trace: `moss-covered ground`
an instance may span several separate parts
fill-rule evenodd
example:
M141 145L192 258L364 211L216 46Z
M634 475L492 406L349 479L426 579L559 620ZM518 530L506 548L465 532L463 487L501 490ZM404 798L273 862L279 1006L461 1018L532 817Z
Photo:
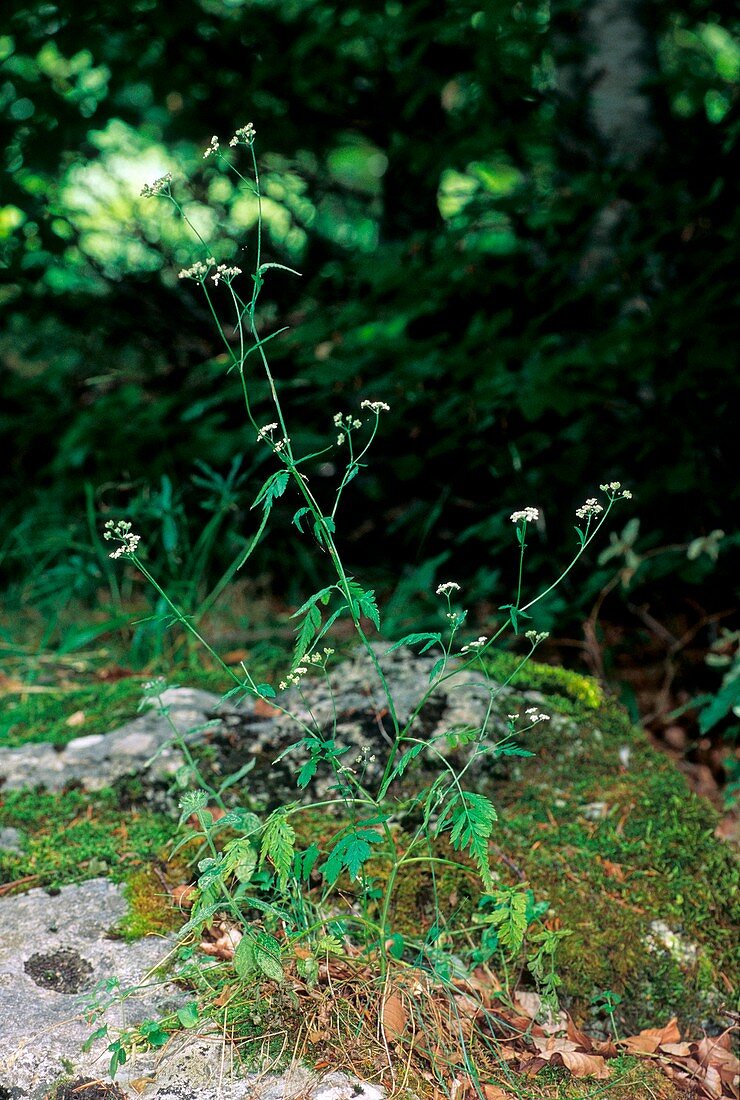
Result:
M735 977L739 971L738 862L714 835L716 816L712 808L691 793L683 776L668 759L659 754L593 680L563 670L531 663L511 681L516 690L540 692L542 707L569 720L540 725L527 738L535 757L515 762L494 787L499 819L493 838L493 864L504 881L526 880L538 901L549 902L548 924L573 932L560 947L559 965L565 1001L579 1019L589 1018L591 998L607 989L620 995L619 1023L627 1032L662 1023L674 1014L692 1032L716 1018L721 1004L733 1005ZM86 795L74 789L56 795L32 790L0 792L0 824L21 829L23 851L0 853L0 880L9 884L56 886L101 874L126 883L134 907L123 934L133 936L170 927L174 918L164 899L165 887L152 866L161 867L175 824L168 816L137 807L135 798L122 801L120 790ZM73 690L12 695L0 727L0 743L15 744L25 740L69 740L71 736L103 731L136 715L141 689L138 678L73 685ZM397 898L397 920L419 926L430 917L428 880L423 873L404 876ZM573 1092L566 1078L538 1079L536 1090L519 1095L573 1097L643 1095L629 1075L639 1071L626 1062L624 1083ZM472 876L454 872L437 878L436 891L449 912L468 917L477 900ZM174 677L174 682L217 688L212 673ZM493 660L492 673L505 679L515 660L503 655ZM644 1095L671 1096L666 1082L654 1085ZM81 711L86 719L69 726L69 718Z

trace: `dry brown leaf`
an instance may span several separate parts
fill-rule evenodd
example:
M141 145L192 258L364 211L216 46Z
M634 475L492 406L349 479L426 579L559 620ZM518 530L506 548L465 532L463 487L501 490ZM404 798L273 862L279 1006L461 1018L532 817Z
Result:
M193 905L198 892L194 884L181 884L172 889L171 894L174 904L183 909L190 909Z
M396 1041L401 1038L406 1028L408 1020L407 1014L400 996L395 992L391 992L385 999L383 1004L382 1019L383 1030L388 1041Z
M541 1008L541 997L537 993L523 991L525 992L517 992L515 999L515 1003L527 1017L531 1020L535 1019Z
M603 1058L597 1055L588 1054L578 1050L578 1044L572 1040L555 1037L544 1039L533 1037L533 1043L537 1047L540 1058L548 1062L565 1065L574 1076L578 1077L593 1076L599 1079L607 1079L610 1075L610 1071Z
M75 728L83 725L86 719L85 711L79 710L71 714L65 721L65 726L72 728Z
M691 1054L691 1044L684 1042L678 1043L663 1043L660 1047L660 1052L680 1058L687 1057Z
M575 1077L583 1077L592 1076L598 1079L608 1079L610 1075L610 1070L605 1061L601 1056L577 1052L559 1052L563 1063Z
M703 1077L701 1080L701 1085L711 1100L721 1100L724 1093L723 1084L718 1070L712 1065L707 1066Z
M130 1079L128 1083L130 1086L138 1094L142 1093L149 1084L155 1083L155 1078L151 1077L139 1077L141 1078Z
M577 1027L569 1015L567 1017L567 1029L566 1031L567 1037L571 1042L575 1043L584 1051L588 1053L592 1051L593 1048L591 1039Z
M485 1100L512 1100L512 1097L510 1093L506 1092L496 1085L488 1084L482 1084L482 1089Z
M728 1034L714 1038L706 1037L699 1042L696 1048L696 1056L703 1064L707 1064L716 1068L723 1080L729 1084L733 1083L733 1079L740 1073L740 1061L726 1045L731 1041Z
M677 1024L677 1020L675 1016L662 1029L644 1029L636 1036L629 1037L622 1041L622 1045L626 1047L629 1053L655 1053L663 1043L678 1043L681 1037Z

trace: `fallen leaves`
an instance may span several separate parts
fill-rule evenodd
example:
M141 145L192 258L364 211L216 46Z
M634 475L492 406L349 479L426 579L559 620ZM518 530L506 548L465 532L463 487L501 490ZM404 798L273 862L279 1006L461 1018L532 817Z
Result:
M408 1017L401 998L397 992L393 991L384 999L382 1014L382 1024L384 1033L388 1041L395 1042L402 1037L407 1027Z
M522 1063L522 1068L528 1073L536 1073L547 1063L565 1066L576 1077L592 1076L598 1079L606 1079L611 1075L603 1057L590 1054L578 1049L578 1044L568 1039L552 1036L544 1038L532 1035L532 1041L538 1052Z
M663 1029L645 1029L636 1036L629 1037L620 1044L628 1053L652 1058L659 1062L664 1071L678 1087L692 1092L693 1096L714 1100L738 1100L740 1096L740 1060L732 1053L731 1033L738 1028L731 1028L718 1037L706 1037L697 1042L682 1041L676 1020L674 1017Z

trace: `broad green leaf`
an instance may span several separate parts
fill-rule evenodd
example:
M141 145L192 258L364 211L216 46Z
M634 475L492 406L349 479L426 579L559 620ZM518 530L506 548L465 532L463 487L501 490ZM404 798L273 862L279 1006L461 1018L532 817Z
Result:
M252 935L247 933L243 935L237 947L233 961L234 968L238 976L243 979L248 979L253 976L257 967L255 958L254 945L254 941Z
M276 939L268 933L260 932L255 938L253 946L255 963L264 975L270 979L279 982L283 980L284 974L280 960L281 954L280 945Z
M177 1009L177 1016L182 1026L187 1029L196 1026L199 1021L198 1007L196 1002L191 1001Z

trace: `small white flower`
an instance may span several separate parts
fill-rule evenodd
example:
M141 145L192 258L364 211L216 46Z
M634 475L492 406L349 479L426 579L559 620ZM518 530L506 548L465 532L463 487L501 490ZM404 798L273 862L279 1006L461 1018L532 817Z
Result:
M229 142L230 147L234 147L241 143L252 144L256 135L256 130L251 122L242 127L237 130Z
M209 272L211 267L215 265L215 258L210 257L203 261L196 261L191 267L182 269L178 274L178 279L194 279L201 282L205 279Z
M550 637L548 632L538 632L534 630L525 631L525 638L536 645Z
M228 284L236 276L242 273L242 269L235 266L230 267L220 263L211 277L214 285L218 285L222 279Z
M258 440L264 439L267 435L278 428L278 424L275 422L265 425L259 429L257 436Z
M341 413L337 412L333 418L333 422L335 426L340 427L342 424L343 418Z
M139 535L133 533L131 523L122 520L117 523L111 520L105 523L104 539L117 541L121 544L108 556L113 559L117 559L123 556L131 556L136 553L137 548L141 539Z
M590 498L586 500L585 504L576 510L576 516L581 519L593 516L603 511L603 507L598 502L596 498Z
M356 429L358 429L362 427L362 421L358 419L354 419L352 422L352 427Z
M608 493L613 496L614 499L621 498L629 500L632 499L632 492L627 489L623 489L619 481L611 481L613 482L601 484L600 487L601 491Z
M477 651L485 645L487 641L487 636L480 636L477 640L473 641L462 647L461 653L465 653L471 651Z
M163 194L169 195L170 191L170 186L173 177L171 173L167 173L150 184L145 184L140 193L142 197L154 197Z
M510 518L513 523L526 522L536 522L539 518L539 512L538 508L528 507L522 510L513 512L510 517Z
M460 591L460 585L455 582L444 582L439 585L436 590L436 595L447 595L454 591Z
M373 401L365 399L361 403L361 409L368 409L377 415L382 411L390 411L390 406L386 403L382 401Z
M341 445L344 441L344 437L345 438L343 434L339 434L337 437L337 445Z
M220 147L219 140L217 135L213 135L208 146L203 154L203 159L207 159L213 154L217 153Z
M515 713L517 714L511 714L507 715L509 721L514 722L520 717L519 713Z

